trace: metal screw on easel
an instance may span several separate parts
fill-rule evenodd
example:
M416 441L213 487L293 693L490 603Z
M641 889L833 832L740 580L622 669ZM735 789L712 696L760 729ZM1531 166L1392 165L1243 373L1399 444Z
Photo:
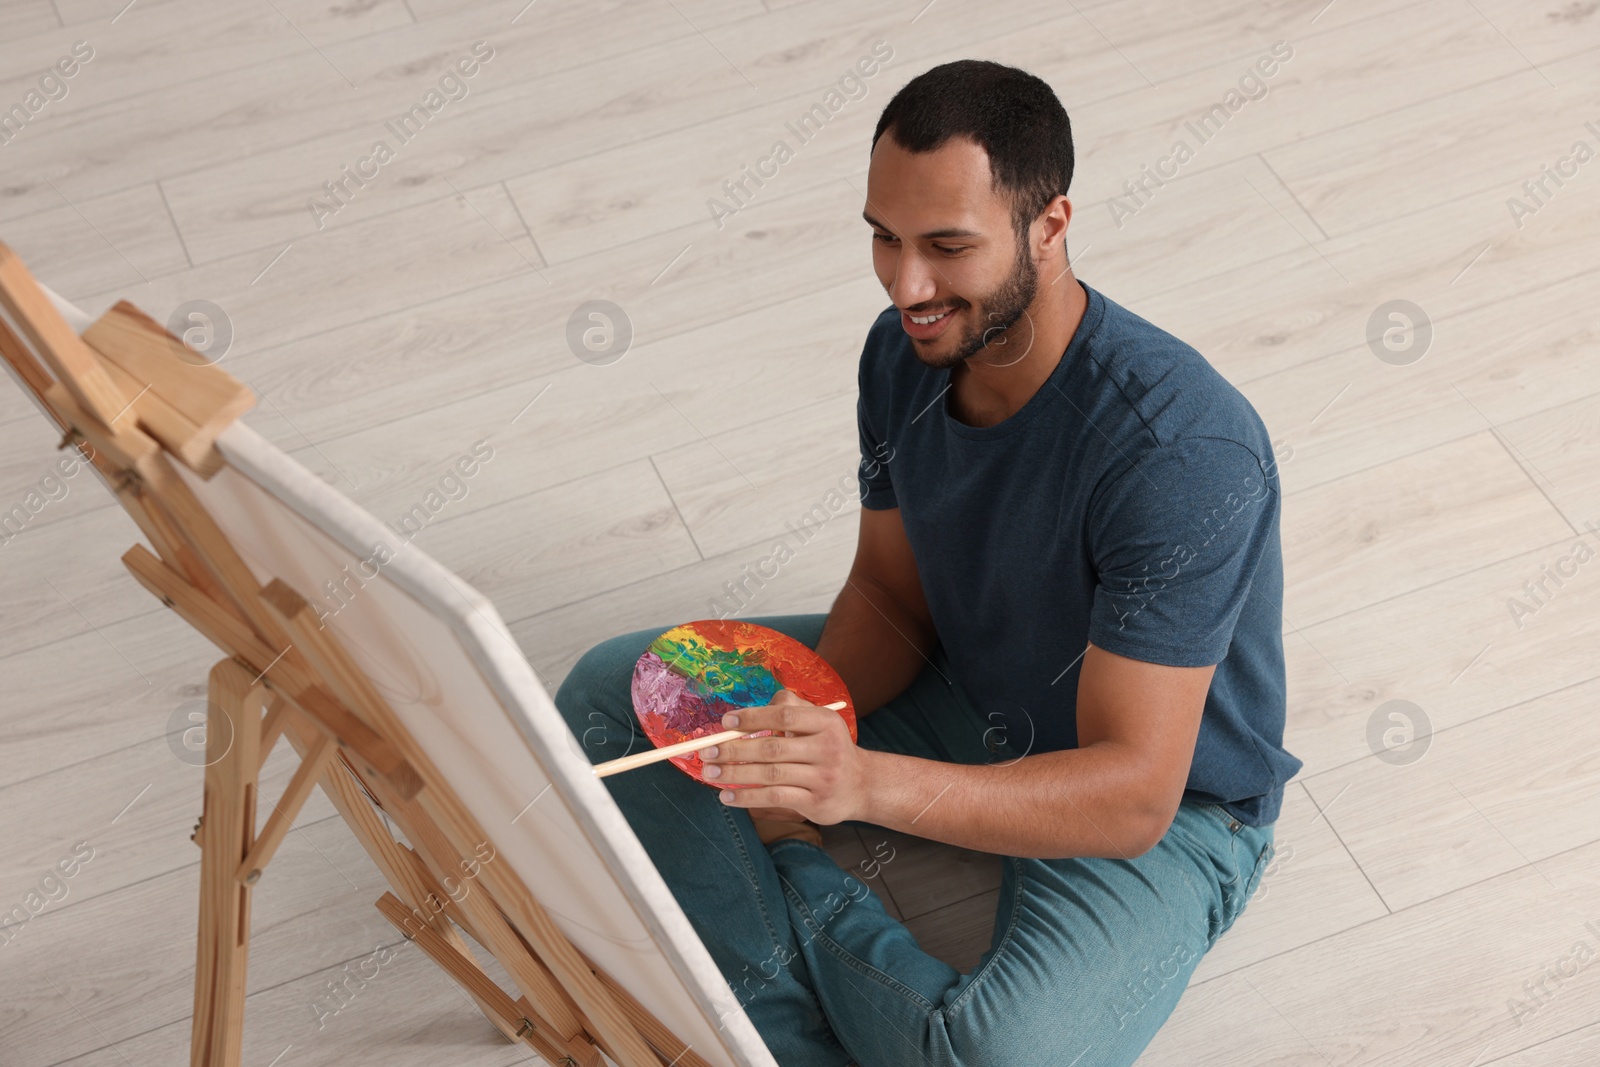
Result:
M94 451L92 447L84 436L75 428L67 428L57 446L57 450L63 450L69 447L77 448L81 453L84 447L88 446L90 451Z
M520 1020L521 1023L515 1035L518 1039L524 1038L536 1032L536 1027L534 1023L525 1017Z

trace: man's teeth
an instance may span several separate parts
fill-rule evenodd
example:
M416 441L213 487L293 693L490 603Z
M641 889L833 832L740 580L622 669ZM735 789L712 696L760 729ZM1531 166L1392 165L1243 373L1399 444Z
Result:
M911 321L916 324L925 325L935 322L949 314L951 312L947 311L936 315L923 317L911 316Z

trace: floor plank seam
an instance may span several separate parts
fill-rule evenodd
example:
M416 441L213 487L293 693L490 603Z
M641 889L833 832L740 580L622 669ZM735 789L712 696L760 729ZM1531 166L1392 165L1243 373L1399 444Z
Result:
M187 262L189 269L194 269L195 265L193 257L189 250L181 229L160 178L154 184L163 204L174 233Z
M656 464L654 455L646 456L650 464L652 470L672 506L680 524L695 550L700 563L706 559L705 554L701 549L693 532L683 514L680 506Z
M1574 537L1581 538L1585 535L1578 527L1576 523L1552 497L1545 486L1555 484L1545 475L1511 442L1501 426L1489 421L1487 415L1483 415L1492 435L1525 478L1541 495L1553 510L1570 528ZM1529 417L1539 413L1530 413Z
M1537 870L1536 864L1593 846L1594 842L1590 841L1560 851L1533 863L1525 864L1489 875L1470 883L1454 887L1440 894L1391 910L1387 914L1366 919L1299 944L1273 952L1249 963L1239 965L1190 985L1196 987L1245 970L1374 924L1388 922L1419 908L1424 908L1455 894L1479 887L1494 880L1510 876L1531 868Z

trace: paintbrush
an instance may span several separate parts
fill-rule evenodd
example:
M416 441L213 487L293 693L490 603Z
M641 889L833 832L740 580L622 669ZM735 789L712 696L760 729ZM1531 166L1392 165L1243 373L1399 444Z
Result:
M592 769L595 776L601 778L647 765L676 756L700 750L732 740L750 736L748 731L740 729L731 729L681 742L594 765ZM835 711L842 710L846 705L846 701L838 701L820 706Z

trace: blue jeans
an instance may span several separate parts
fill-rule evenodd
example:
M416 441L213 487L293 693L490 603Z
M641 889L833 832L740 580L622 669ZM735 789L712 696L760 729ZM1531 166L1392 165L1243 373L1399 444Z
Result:
M1120 1067L1132 1064L1171 1013L1201 957L1242 912L1273 854L1273 826L1244 826L1218 805L1184 802L1160 843L1136 858L1006 858L991 945L976 968L964 974L922 951L906 927L888 914L866 884L879 868L843 871L823 849L794 839L763 846L746 811L721 804L715 791L664 762L604 779L614 798L776 1059L784 1067L970 1067L974 1065ZM947 676L947 663L938 652L905 693L859 721L860 745L954 763L1000 762L1019 758ZM554 701L594 763L648 748L632 710L630 684L634 662L665 626L612 638L587 651L560 686ZM752 618L815 648L826 616L813 614Z

